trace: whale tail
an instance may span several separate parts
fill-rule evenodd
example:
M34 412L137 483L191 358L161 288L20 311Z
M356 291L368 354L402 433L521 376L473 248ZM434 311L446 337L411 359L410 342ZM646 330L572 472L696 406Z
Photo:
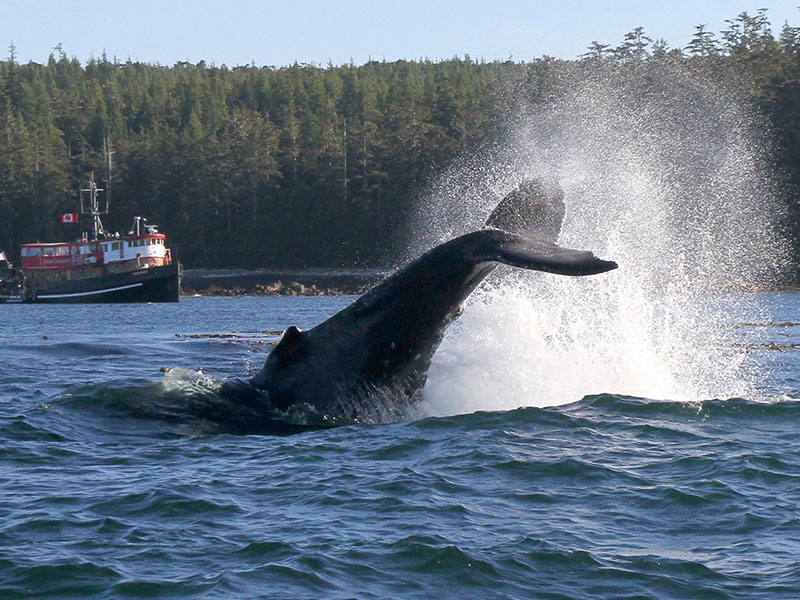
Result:
M559 235L565 213L564 192L556 181L538 178L524 181L518 187L503 198L487 219L485 228L496 229L519 235L525 238L532 238L555 243Z
M515 189L505 196L488 217L484 231L480 235L485 258L516 267L566 275L588 275L600 273L617 268L616 262L600 260L590 252L563 248L556 244L565 214L564 192L557 182L551 179L537 178L524 181Z
M555 274L575 276L584 276L598 274L618 268L617 263L597 258L592 252L561 247L552 242L538 238L524 237L515 233L501 231L483 230L468 235L474 236L475 249L471 257L478 266L487 263L500 263L519 268L546 272Z

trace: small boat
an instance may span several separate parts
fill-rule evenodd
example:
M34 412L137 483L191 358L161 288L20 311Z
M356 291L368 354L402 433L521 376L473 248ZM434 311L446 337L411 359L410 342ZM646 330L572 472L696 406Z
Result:
M179 302L182 268L167 246L166 236L158 231L157 226L148 224L143 217L134 217L131 229L124 235L108 232L104 228L100 218L101 214L108 214L108 200L102 213L98 201L98 193L105 191L98 188L92 172L87 188L81 189L81 215L85 215L89 226L75 242L31 243L21 245L21 273L16 274L16 284L25 302L65 303L112 302ZM77 223L79 218L78 212L61 216L62 223Z

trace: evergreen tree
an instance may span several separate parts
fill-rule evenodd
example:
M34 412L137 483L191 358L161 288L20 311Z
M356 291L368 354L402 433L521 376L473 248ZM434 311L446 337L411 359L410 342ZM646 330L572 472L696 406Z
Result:
M695 27L695 33L688 45L685 48L689 55L695 57L705 58L719 54L720 50L718 43L713 32L706 29L706 25L699 25Z

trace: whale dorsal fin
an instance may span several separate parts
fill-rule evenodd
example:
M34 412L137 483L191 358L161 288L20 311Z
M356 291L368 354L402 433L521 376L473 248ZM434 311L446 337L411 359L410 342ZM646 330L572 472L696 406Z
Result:
M295 325L291 325L284 331L279 341L280 344L291 344L296 343L299 339L302 333L300 329Z
M273 350L276 356L281 356L292 357L297 353L300 342L304 334L304 332L294 325L290 325L283 333Z
M515 189L505 196L489 216L485 226L492 229L497 229L529 238L535 238L555 243L559 235L565 212L564 193L556 181L537 178L524 181Z

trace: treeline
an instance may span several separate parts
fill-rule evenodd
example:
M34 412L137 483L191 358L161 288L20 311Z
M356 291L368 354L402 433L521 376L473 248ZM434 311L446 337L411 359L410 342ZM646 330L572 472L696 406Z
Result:
M203 267L325 265L380 262L395 242L416 186L494 129L503 64L474 62L466 58L437 63L404 61L323 68L307 64L283 68L217 67L180 63L171 67L98 59L83 65L59 51L46 65L0 62L0 220L0 247L16 248L20 242L64 236L57 214L75 210L76 191L92 168L102 177L104 147L110 139L113 147L112 215L106 227L121 230L129 224L118 220L139 213L166 230L186 265Z
M594 42L578 61L561 61L546 57L529 62L470 60L372 62L359 66L296 65L281 68L178 63L170 67L98 58L83 64L57 47L46 64L18 64L13 46L8 60L0 62L0 247L13 255L21 242L62 239L77 234L58 222L58 214L76 210L77 190L92 169L102 179L104 150L110 143L113 150L112 215L105 219L107 229L124 231L135 213L162 227L188 267L260 267L374 265L388 262L404 242L405 226L419 190L457 156L501 134L515 105L550 101L552 90L568 71L600 65L631 69L666 61L700 65L709 72L747 73L740 83L772 124L777 141L776 159L790 189L800 189L800 29L786 25L775 36L764 10L752 16L742 12L718 37L700 25L686 49L670 49L663 40L652 40L638 27L615 47ZM800 211L797 196L790 193L786 230L798 234Z

